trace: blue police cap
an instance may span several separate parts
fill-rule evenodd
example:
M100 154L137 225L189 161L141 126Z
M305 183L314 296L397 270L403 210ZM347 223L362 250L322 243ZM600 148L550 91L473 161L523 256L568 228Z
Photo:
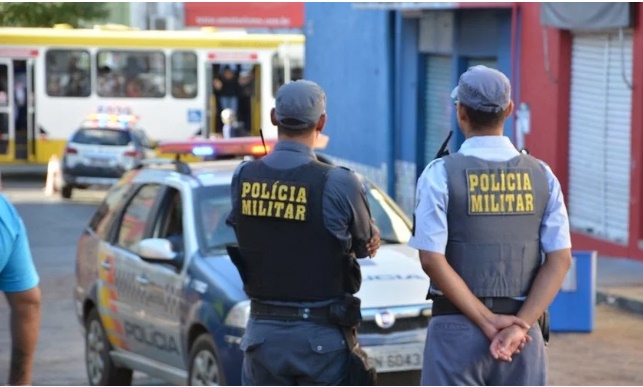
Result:
M320 86L311 81L305 80L299 80L283 84L276 93L275 112L276 118L280 126L292 130L302 130L314 126L325 112L326 106L326 97L325 93Z
M497 113L506 109L509 105L511 101L511 85L509 80L506 75L499 71L482 65L471 67L464 73L460 77L458 85L452 90L451 97L459 102L475 110L493 113Z

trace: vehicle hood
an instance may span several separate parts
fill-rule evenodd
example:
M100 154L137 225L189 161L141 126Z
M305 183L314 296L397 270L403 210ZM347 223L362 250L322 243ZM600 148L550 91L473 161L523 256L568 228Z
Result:
M395 244L381 246L374 259L368 258L359 260L362 273L362 285L357 295L362 301L361 305L363 309L413 305L420 305L428 303L426 296L430 282L429 278L422 270L417 251L405 245ZM239 290L243 288L243 284L236 268L228 256L207 257L205 261L212 272L214 278L226 282L226 286L234 287Z
M428 277L422 270L417 250L411 248L404 244L392 244L390 245L382 245L374 258L367 258L359 260L362 271L362 285L357 295L362 301L361 305L363 309L413 305L420 305L428 303L426 297L430 281Z

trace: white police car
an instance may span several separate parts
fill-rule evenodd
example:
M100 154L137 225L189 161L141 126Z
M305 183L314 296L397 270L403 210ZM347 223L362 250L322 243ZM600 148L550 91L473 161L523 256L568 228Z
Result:
M212 161L187 164L179 161L157 160L127 173L112 187L79 239L77 249L75 298L78 317L85 336L88 381L90 385L131 384L133 369L174 384L209 385L239 385L242 356L239 344L249 317L249 303L237 270L226 253L225 245L235 243L234 231L224 224L230 208L230 180L239 160ZM379 373L383 384L417 384L431 306L424 298L430 281L421 269L417 252L405 245L410 236L410 223L395 203L383 192L367 181L363 180L373 215L381 231L382 246L374 259L361 259L363 283L358 296L362 299L363 315L359 339ZM186 152L193 148L198 154L229 156L236 153L261 153L264 149L255 137L161 145L161 151Z
M155 152L151 143L145 132L138 124L138 117L125 108L108 107L99 109L98 112L88 114L67 142L63 152L61 181L58 182L62 198L70 199L74 189L85 189L93 185L109 186L116 182L126 171L133 168L143 159L155 157Z

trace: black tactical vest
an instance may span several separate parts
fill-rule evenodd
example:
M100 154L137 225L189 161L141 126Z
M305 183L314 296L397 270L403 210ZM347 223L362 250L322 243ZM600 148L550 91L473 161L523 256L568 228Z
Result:
M250 297L262 300L285 301L305 301L324 300L341 296L344 292L345 258L341 244L325 228L322 210L322 198L328 172L333 167L315 160L294 169L273 169L258 159L242 167L239 175L237 220L236 233L245 274L244 290Z
M488 161L478 158L458 153L443 157L447 174L449 198L447 211L448 239L445 255L449 263L463 279L474 294L480 297L517 297L527 295L536 274L542 263L542 254L540 248L540 227L549 197L549 187L546 172L538 160L528 155L519 155L505 162Z

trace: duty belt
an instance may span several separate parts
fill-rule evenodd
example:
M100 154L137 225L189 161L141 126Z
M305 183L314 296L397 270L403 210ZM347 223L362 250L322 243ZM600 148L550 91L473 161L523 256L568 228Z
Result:
M312 321L325 323L329 323L329 306L312 308L308 307L280 306L271 305L252 300L251 303L250 315L252 318L274 320L288 321L297 320Z
M523 303L523 301L511 298L497 297L482 297L484 298L479 298L493 313L498 314L516 315L520 309ZM456 314L462 314L462 312L450 301L445 297L440 296L433 298L432 316Z

